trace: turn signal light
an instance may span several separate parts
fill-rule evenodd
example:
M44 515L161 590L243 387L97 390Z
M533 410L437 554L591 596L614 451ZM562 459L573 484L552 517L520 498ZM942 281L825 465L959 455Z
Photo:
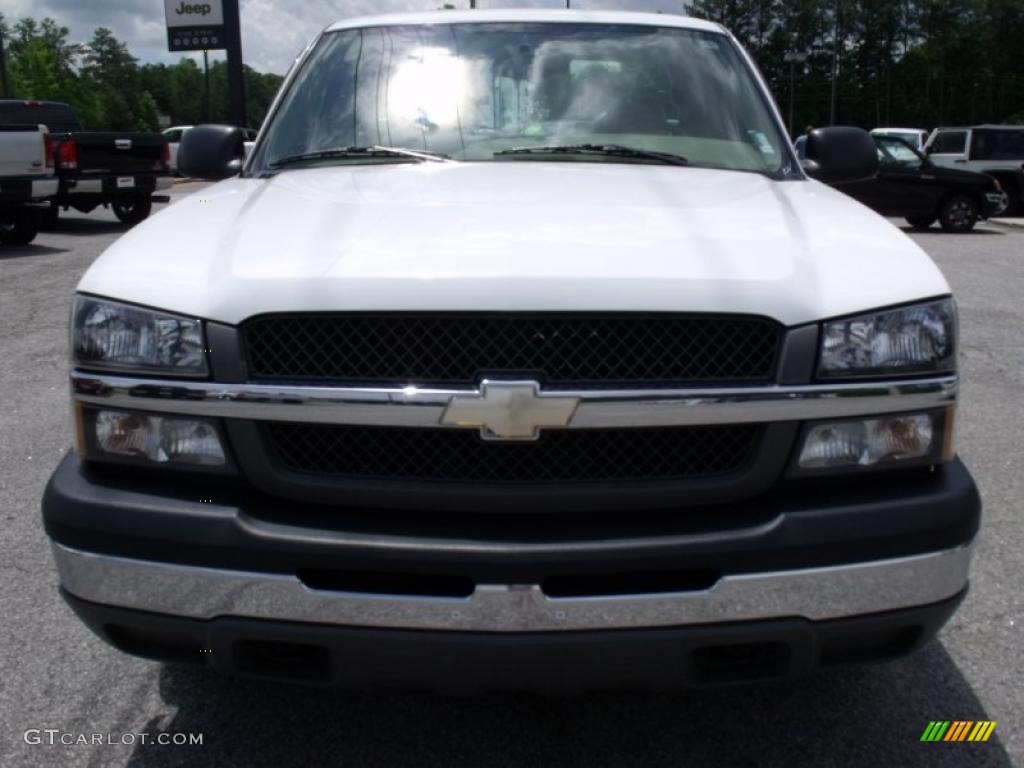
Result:
M138 459L158 464L179 464L218 467L226 465L225 453L217 428L205 421L166 417L119 411L101 410L96 413L93 423L93 444L99 453Z
M944 411L926 413L898 414L868 419L813 424L805 431L796 465L797 473L850 469L865 469L884 466L936 464L952 458L952 445L947 436L952 430L952 414Z

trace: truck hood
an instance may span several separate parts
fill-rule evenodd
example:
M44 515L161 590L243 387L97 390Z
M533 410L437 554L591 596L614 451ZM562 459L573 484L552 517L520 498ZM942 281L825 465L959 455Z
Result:
M510 160L505 162L397 164L323 167L288 171L266 179L229 179L185 198L125 234L97 260L82 279L78 290L231 324L267 312L350 310L567 310L723 312L767 315L790 325L948 293L948 285L927 255L895 227L848 197L814 181L774 181L759 174L667 166Z

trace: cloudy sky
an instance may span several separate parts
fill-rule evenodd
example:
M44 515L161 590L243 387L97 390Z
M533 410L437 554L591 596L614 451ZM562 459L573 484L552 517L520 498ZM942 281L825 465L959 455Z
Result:
M327 24L342 18L361 15L414 10L433 10L447 2L461 8L469 6L469 0L240 0L244 58L247 63L259 70L283 74L295 56L314 35ZM118 38L128 43L131 50L141 61L174 63L181 55L168 53L163 0L2 0L3 11L8 20L29 16L40 18L50 16L71 29L73 41L86 41L97 27L104 26L112 29ZM572 0L574 8L679 12L684 0ZM511 7L564 7L564 0L477 0L480 8Z

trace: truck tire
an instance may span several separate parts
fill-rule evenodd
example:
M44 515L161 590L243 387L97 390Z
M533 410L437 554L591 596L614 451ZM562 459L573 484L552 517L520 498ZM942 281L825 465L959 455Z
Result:
M146 219L150 214L152 206L152 201L149 194L117 198L112 204L112 208L115 215L121 222L134 225Z
M34 240L39 230L40 218L38 210L34 208L18 208L11 219L0 222L0 242L6 245L15 246L27 245Z
M933 215L927 215L925 216L910 216L906 218L907 222L916 230L926 230L930 228L937 218Z
M954 233L965 233L972 230L979 217L979 207L977 201L971 196L958 194L951 196L944 201L941 207L939 217L940 225L944 231Z

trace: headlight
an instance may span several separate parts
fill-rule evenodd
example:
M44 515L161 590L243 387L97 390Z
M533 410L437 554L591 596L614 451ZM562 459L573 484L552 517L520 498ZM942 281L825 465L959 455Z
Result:
M953 371L956 365L955 349L957 330L956 308L952 299L948 298L923 304L872 313L824 323L818 375L823 378L878 376Z
M200 320L79 295L75 302L72 319L72 354L75 365L91 368L158 373L168 375L203 377L208 373L202 324Z

